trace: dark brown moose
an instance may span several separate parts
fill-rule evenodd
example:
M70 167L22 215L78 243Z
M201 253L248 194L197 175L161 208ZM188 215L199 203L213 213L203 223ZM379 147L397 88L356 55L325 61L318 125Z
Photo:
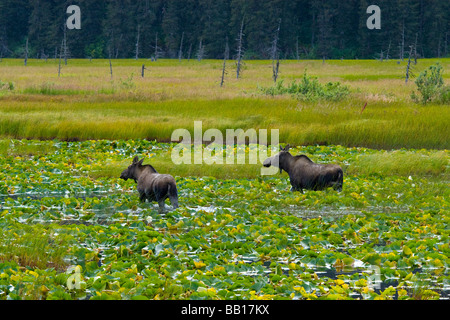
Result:
M159 211L162 212L165 207L165 201L168 197L174 209L178 208L178 194L175 180L171 175L165 174L160 174L150 165L142 165L144 159L141 160L136 156L130 166L122 172L120 178L124 180L133 179L137 184L137 189L140 195L140 201L144 203L147 198L149 202L157 201L159 205Z
M343 172L340 166L332 164L323 165L314 163L305 155L292 156L289 152L290 147L289 145L284 148L280 147L281 152L274 156L265 160L263 164L266 167L274 166L280 168L280 174L284 170L289 174L290 182L292 186L291 191L298 191L303 192L303 189L312 190L322 190L326 188L331 187L338 191L342 191L343 185Z

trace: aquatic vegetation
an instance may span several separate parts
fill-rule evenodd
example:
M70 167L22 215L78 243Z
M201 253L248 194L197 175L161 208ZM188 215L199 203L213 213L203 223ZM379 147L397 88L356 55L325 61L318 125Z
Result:
M162 166L173 145L142 140L92 141L76 142L3 140L10 148L0 156L0 225L4 237L0 242L0 299L449 299L449 224L448 151L404 150L404 154L419 154L423 161L447 161L430 172L427 165L413 172L400 170L389 171L382 162L379 170L366 170L362 164L381 162L376 156L389 159L398 155L370 149L335 146L310 146L293 148L292 153L305 153L318 163L338 162L344 169L344 187L341 193L332 190L291 193L287 174L261 178L256 169L245 173L245 166L236 168L236 177L222 178L227 167L206 167L201 174L183 167L175 176L179 190L179 208L160 215L157 204L140 203L134 182L122 180L114 173L136 155L147 158L146 163L162 165L158 172L169 172L170 165ZM36 149L36 143L46 152L21 152Z

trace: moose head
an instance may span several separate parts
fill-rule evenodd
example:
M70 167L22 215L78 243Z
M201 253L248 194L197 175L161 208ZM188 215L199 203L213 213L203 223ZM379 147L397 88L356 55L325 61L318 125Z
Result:
M126 169L121 173L120 178L126 181L129 179L133 179L136 183L137 181L137 174L136 169L142 166L144 159L140 160L139 159L137 155L133 160L132 164Z

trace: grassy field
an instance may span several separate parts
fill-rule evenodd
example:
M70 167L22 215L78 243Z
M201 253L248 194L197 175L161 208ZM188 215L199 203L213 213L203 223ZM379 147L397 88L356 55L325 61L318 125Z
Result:
M242 79L235 79L234 62L230 61L224 87L220 88L221 61L193 61L161 60L157 62L126 60L113 61L113 79L109 73L109 62L105 60L70 60L68 66L63 66L61 78L57 74L58 64L54 61L30 60L26 68L20 60L3 60L0 64L0 80L6 83L13 82L14 90L3 89L0 94L0 135L4 137L71 140L106 139L146 139L170 142L173 129L184 128L192 131L194 121L203 121L203 129L216 128L224 131L228 128L280 129L280 142L301 145L327 144L352 146L361 146L382 149L413 148L448 149L450 132L448 106L432 104L424 106L413 102L409 96L415 88L413 81L406 85L403 78L406 62L389 61L385 62L361 60L353 61L288 61L282 62L280 79L287 83L300 78L307 69L308 75L317 77L321 83L336 81L349 86L351 94L340 102L323 101L309 102L299 101L288 96L268 96L261 93L257 88L272 86L270 61L247 61ZM446 70L450 70L450 59L420 60L414 71L415 75L438 60ZM148 69L144 79L140 74L140 67L145 63ZM444 72L444 77L448 83L448 72ZM366 109L361 113L362 107L367 103Z
M280 78L286 84L302 78L305 72L323 84L337 81L350 88L350 94L340 101L303 101L291 96L268 96L260 89L273 86L271 61L247 61L242 79L235 79L233 61L229 62L225 85L220 87L222 61L130 60L113 60L113 79L106 60L69 60L58 79L56 61L30 60L26 68L20 60L3 59L0 63L0 263L0 300L170 300L304 300L308 299L421 300L450 300L449 201L450 197L449 132L450 115L448 105L414 103L410 96L415 87L412 81L406 86L402 78L406 62L388 61L282 61ZM293 154L306 154L316 163L338 163L344 170L344 187L341 193L334 190L290 192L289 175L261 176L261 164L202 165L175 165L171 158L176 142L170 142L173 130L181 128L193 131L194 121L203 121L203 132L210 128L227 129L280 129L280 143L291 143ZM162 173L171 173L177 181L180 208L160 214L156 203L140 203L135 181L119 179L120 174L136 155ZM416 75L438 60L445 69L444 80L449 83L450 59L419 60L413 71ZM242 146L247 160L254 145ZM148 69L144 79L139 75L143 62Z

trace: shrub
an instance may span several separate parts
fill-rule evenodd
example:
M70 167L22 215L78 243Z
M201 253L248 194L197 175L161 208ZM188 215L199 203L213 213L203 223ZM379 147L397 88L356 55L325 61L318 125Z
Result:
M442 66L438 62L425 70L421 73L415 82L420 96L418 96L414 91L411 96L413 100L420 103L425 104L432 101L440 103L447 103L450 99L450 90L448 86L444 86L444 82L442 74L443 70Z
M14 82L8 81L10 82L4 82L0 80L0 90L6 90L13 91L15 89L15 85Z
M275 86L266 88L260 86L259 90L265 94L274 96L277 95L289 94L299 100L309 101L326 100L338 101L346 97L350 91L348 86L344 86L337 82L330 82L324 85L320 83L316 77L307 76L306 70L300 82L293 81L291 84L285 87L283 80L279 81Z

